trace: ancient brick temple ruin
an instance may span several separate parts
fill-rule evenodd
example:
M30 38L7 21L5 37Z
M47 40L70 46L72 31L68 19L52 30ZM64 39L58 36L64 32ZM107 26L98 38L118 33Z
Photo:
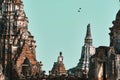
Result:
M56 76L56 75L61 76L62 75L66 75L66 70L64 65L63 60L62 52L60 52L60 56L59 54L58 59L56 63L55 61L53 67L51 71L51 75Z
M112 21L113 25L110 29L110 34L109 32L110 38L110 46L99 46L98 48L94 48L92 44L92 40L91 36L90 25L88 25L87 29L87 33L85 39L85 43L82 49L81 57L77 66L68 70L68 72L69 72L74 75L76 76L80 76L83 80L84 77L84 79L93 80L120 80L120 10L119 10L116 16L116 18L113 22Z
M2 68L0 68L0 70L2 70L4 71L0 73L4 75L4 78L11 80L16 80L25 79L27 77L35 77L40 75L42 71L41 68L42 64L36 60L36 40L35 42L34 37L28 30L28 19L24 11L23 5L24 6L22 1L20 0L0 0L0 63L2 64Z
M24 6L22 1L20 0L0 0L0 80L120 80L120 9L116 15L116 19L113 21L113 25L110 29L110 34L109 32L110 38L110 46L100 46L96 49L93 45L92 36L90 26L88 23L86 35L83 47L82 46L81 57L76 67L66 70L65 66L63 62L63 56L61 51L58 57L57 62L55 62L52 69L49 73L50 74L46 76L45 71L42 71L42 63L37 61L36 58L36 40L35 42L34 37L28 30L28 19L25 13L23 6Z

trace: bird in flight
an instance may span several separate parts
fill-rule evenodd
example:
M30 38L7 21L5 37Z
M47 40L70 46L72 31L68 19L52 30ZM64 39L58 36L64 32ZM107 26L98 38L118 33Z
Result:
M78 12L80 12L81 8L80 9L79 7Z

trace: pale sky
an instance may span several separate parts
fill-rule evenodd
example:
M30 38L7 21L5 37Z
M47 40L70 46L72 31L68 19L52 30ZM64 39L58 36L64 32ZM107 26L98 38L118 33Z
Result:
M35 38L37 47L36 51L37 59L38 61L42 61L43 65L43 70L46 70L47 74L48 72L48 71L52 69L53 64L57 61L57 57L59 56L59 52L62 51L64 58L64 62L66 69L68 69L76 66L81 56L81 49L84 44L84 40L86 32L86 27L89 22L91 25L92 36L93 40L93 44L95 47L102 46L109 46L110 41L109 40L109 28L112 27L112 21L115 20L116 13L117 13L120 7L120 5L119 0L23 0L24 4L24 8L27 16L29 20L29 27L28 25L29 30ZM78 12L78 10L80 7L82 11Z

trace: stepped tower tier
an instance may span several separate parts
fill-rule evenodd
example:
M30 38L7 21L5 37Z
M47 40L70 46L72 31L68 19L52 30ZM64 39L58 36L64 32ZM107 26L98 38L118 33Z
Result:
M111 32L109 33L110 37L110 46L113 46L114 47L117 54L120 54L120 10L119 10L116 16L116 18L113 22L112 21L113 25L110 29Z

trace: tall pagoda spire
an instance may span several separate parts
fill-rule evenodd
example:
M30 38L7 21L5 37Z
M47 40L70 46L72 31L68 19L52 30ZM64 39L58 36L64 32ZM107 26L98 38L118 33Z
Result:
M92 45L92 40L91 33L90 24L87 25L87 30L85 39L85 43Z
M109 27L110 31L110 34L109 32L110 38L110 47L114 47L115 53L115 66L116 64L115 68L116 72L117 77L116 75L116 80L119 80L120 78L120 10L119 10L116 15L116 17L114 21L112 23L113 25L110 29Z
M90 61L89 60L91 56L95 54L95 49L93 45L92 44L92 39L91 35L90 24L87 25L87 30L85 40L85 42L82 48L81 55L81 59L80 57L79 62L76 67L69 70L67 70L74 74L84 74L86 78L87 76L88 78L89 64Z

